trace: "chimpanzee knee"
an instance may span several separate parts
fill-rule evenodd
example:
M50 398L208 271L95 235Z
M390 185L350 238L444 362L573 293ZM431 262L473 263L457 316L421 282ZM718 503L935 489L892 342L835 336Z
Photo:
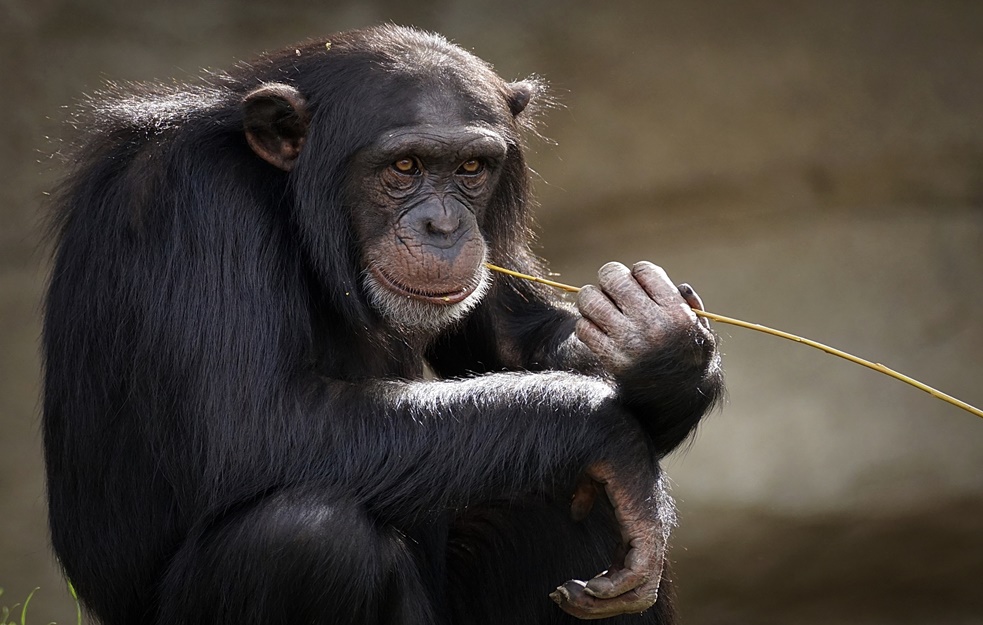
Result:
M163 583L158 623L209 624L260 622L269 625L284 623L410 625L434 622L426 593L421 591L420 573L400 534L392 528L377 525L357 506L326 495L302 490L281 492L234 511L196 531L175 557Z

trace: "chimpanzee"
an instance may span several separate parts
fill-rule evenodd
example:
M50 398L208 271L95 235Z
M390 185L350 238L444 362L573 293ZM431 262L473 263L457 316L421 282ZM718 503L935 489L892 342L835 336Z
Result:
M52 539L56 554L87 609L105 625L220 623L559 623L612 616L612 622L670 623L674 617L664 559L674 510L658 462L684 440L722 393L715 336L692 312L702 305L692 288L674 286L654 264L606 264L571 306L540 285L488 273L485 261L533 273L543 269L529 249L528 180L521 135L545 95L539 81L504 82L487 64L443 38L406 27L384 26L337 35L267 55L225 73L208 73L197 85L114 87L96 97L78 125L87 132L55 208L52 228L56 246L44 321L44 433Z

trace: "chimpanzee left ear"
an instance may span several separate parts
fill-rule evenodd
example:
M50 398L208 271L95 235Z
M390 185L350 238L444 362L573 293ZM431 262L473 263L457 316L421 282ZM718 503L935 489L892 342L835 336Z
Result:
M527 106L534 96L538 95L541 89L540 85L536 82L532 80L524 80L507 84L507 100L509 108L513 116L518 116Z
M257 88L245 96L242 102L244 118L244 129L247 142L256 154L271 164L285 171L292 170L304 144L309 122L309 116L306 100L298 90L291 86L279 83L270 83Z

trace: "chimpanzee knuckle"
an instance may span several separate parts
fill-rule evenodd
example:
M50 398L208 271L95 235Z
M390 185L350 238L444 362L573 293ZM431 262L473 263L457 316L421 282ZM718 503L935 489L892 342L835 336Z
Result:
M646 275L668 279L668 275L662 267L649 261L637 261L632 268L632 273L637 276L640 275Z
M599 272L599 285L622 309L625 304L632 305L642 301L645 292L633 277L627 267L619 263L608 263Z
M630 271L622 263L612 262L602 266L598 272L598 283L607 293L619 293L623 291L633 282Z
M592 285L584 285L581 289L576 298L576 305L579 311L583 316L587 317L591 316L592 311L596 310L599 305L601 300L604 296L596 286Z
M614 261L606 263L598 270L598 278L601 283L614 278L625 275L630 275L630 272L624 264Z

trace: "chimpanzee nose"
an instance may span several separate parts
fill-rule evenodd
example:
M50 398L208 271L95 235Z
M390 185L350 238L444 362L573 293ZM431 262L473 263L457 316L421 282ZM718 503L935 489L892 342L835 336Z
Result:
M446 236L452 234L457 231L460 226L460 219L446 211L442 211L439 215L428 217L425 222L426 232L433 235Z
M458 231L461 225L461 218L462 208L454 197L435 197L420 207L418 227L423 234L439 237L446 237Z

